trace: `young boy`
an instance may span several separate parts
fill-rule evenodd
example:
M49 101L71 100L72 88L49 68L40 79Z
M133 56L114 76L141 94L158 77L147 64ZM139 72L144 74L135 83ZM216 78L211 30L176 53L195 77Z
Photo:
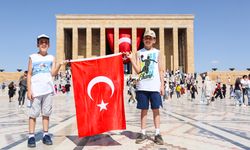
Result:
M48 133L49 121L49 117L52 111L52 96L54 93L54 88L52 80L52 76L56 76L60 68L60 67L66 63L66 60L59 64L56 64L54 56L48 54L49 42L49 37L44 34L37 36L37 46L39 50L37 53L30 55L29 59L27 79L27 97L30 101L29 116L29 130L28 147L36 147L35 136L34 134L35 130L36 119L42 112L43 134L43 143L47 145L52 145L52 140Z
M160 118L159 109L161 105L162 107L162 102L161 95L164 95L164 88L163 71L161 65L160 51L152 46L156 41L156 37L155 32L151 30L147 30L144 34L143 39L144 44L144 48L140 50L136 53L135 58L132 54L126 53L127 57L131 60L132 65L136 73L139 74L139 80L137 86L136 98L138 102L136 107L141 110L141 133L136 140L136 144L140 144L147 139L146 132L146 122L148 109L150 104L153 112L153 116L155 128L155 136L154 140L156 144L163 145L163 140L160 134Z

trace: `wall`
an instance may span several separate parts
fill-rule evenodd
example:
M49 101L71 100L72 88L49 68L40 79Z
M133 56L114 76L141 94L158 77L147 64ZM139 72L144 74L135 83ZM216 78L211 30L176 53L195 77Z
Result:
M235 83L235 79L238 77L242 77L244 75L249 75L250 73L250 71L213 71L209 72L206 72L207 74L212 80L217 81L217 77L220 78L220 79L222 83L226 83L227 85L228 81L228 78L230 78L230 84L234 84Z
M20 76L24 73L22 72L18 73L20 72L0 72L0 83L4 82L2 81L7 82L5 81L9 82L11 81L15 81L19 80Z

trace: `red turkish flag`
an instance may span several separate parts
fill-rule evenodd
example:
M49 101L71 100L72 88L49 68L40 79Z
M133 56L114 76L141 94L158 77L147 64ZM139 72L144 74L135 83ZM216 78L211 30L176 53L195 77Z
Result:
M131 46L132 48L131 41L132 43L131 37L132 39L131 35L131 31L132 33L131 29L120 29L119 32L119 51L122 52L131 52ZM130 61L124 54L123 58L123 62L125 63L128 63Z
M124 106L123 92L124 86L124 80L122 54L114 54L112 55L106 56L98 58L94 58L86 59L81 61L77 60L71 62L72 75L73 79L74 94L76 110L78 133L79 137L96 135L107 131L114 130L126 129Z

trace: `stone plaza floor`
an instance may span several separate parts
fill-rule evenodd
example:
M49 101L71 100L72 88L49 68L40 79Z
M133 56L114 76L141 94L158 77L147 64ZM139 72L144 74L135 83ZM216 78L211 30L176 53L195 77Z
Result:
M218 99L208 106L199 102L199 96L192 102L183 97L179 99L174 98L171 100L164 101L161 111L161 131L164 141L164 145L157 145L152 141L154 132L154 128L151 109L148 114L147 127L147 132L149 139L142 144L135 144L135 140L140 129L140 111L136 109L136 104L127 104L128 97L125 92L125 108L127 129L123 131L113 131L105 133L92 137L78 138L77 133L74 98L70 95L59 94L54 97L53 112L50 121L50 127L49 131L52 135L53 145L49 146L42 144L42 132L41 117L37 118L36 133L36 138L37 142L36 149L59 149L68 150L72 149L77 150L83 149L90 150L138 150L199 150L231 150L250 149L250 107L235 107L233 99ZM29 149L27 146L28 120L26 107L19 108L16 95L13 102L9 103L7 96L0 96L1 105L0 114L0 149Z

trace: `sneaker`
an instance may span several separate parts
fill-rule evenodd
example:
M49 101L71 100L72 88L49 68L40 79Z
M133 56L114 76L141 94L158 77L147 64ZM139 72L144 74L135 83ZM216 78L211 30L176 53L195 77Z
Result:
M49 135L45 135L43 138L43 144L50 145L52 145L53 144L50 136Z
M30 137L28 140L28 147L33 148L31 147L36 147L36 144L35 137Z
M159 145L163 145L163 143L164 143L161 135L159 134L155 136L154 142Z
M136 139L135 143L138 144L140 144L144 142L147 138L147 136L143 134L139 134L139 135Z

